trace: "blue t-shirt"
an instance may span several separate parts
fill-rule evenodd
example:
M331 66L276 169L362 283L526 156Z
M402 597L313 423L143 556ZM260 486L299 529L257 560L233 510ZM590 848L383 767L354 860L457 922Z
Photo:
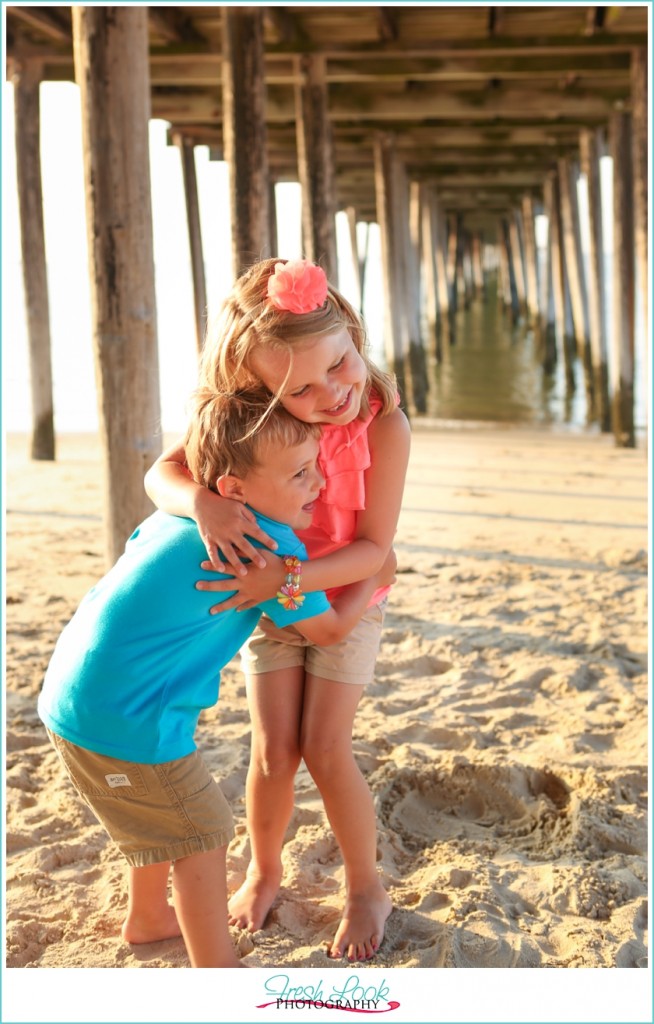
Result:
M82 748L124 760L153 764L181 758L195 750L194 734L200 712L217 702L221 670L247 639L263 611L280 627L321 614L331 607L322 591L308 594L300 608L289 612L273 598L252 609L209 614L210 607L234 594L198 591L195 581L225 576L200 570L199 564L207 555L194 522L158 511L137 527L118 562L87 594L60 636L47 671L38 704L38 713L48 729ZM307 559L306 549L290 528L256 513L259 524L278 544L278 552Z

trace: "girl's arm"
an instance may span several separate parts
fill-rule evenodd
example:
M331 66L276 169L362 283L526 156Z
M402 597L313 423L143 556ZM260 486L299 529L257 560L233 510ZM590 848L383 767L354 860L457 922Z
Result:
M331 609L313 618L294 622L294 628L312 643L322 646L328 646L340 641L351 632L365 611L375 590L394 583L397 564L395 552L391 549L381 569L370 578L348 585L346 590L331 601Z
M239 556L249 558L257 565L265 567L266 563L259 548L255 548L247 538L246 533L273 550L277 545L259 526L253 514L241 503L221 496L194 481L186 466L183 443L178 443L163 452L146 474L144 482L146 492L157 507L170 514L190 518L196 522L210 561L209 567L221 572L225 572L225 562L241 575L248 573Z
M368 578L380 570L392 545L399 516L410 447L410 428L404 413L399 408L385 417L376 417L370 425L368 433L371 464L365 475L366 508L358 513L356 535L352 543L331 554L306 562L303 566L303 589L308 592L344 585ZM280 559L265 552L266 568L249 574L246 578L198 582L197 589L214 591L237 590L234 596L211 609L217 613L235 607L245 609L273 597L284 580L286 572ZM202 568L212 568L204 563Z

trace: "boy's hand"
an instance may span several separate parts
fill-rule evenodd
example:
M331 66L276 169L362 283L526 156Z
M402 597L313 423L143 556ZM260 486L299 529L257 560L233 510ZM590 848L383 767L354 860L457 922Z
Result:
M245 576L248 572L241 559L245 558L261 568L267 567L260 548L253 547L248 537L256 539L270 549L275 551L277 544L259 526L253 513L239 501L221 497L203 487L198 489L194 507L194 518L209 558L208 568L223 573L229 567L239 576Z
M244 577L215 580L201 580L196 582L196 589L217 592L228 592L237 591L228 599L210 608L212 614L236 608L242 611L275 597L279 589L284 582L286 574L281 558L266 550L262 555L261 549L255 549L263 563L263 568ZM202 562L200 568L209 571L214 567L211 562Z

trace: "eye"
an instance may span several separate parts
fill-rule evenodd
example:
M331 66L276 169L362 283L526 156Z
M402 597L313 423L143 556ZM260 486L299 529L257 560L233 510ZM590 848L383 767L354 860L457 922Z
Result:
M307 394L309 389L309 385L305 385L297 391L290 393L290 397L293 398L302 397Z
M295 474L295 478L297 479L301 479L305 477L307 472L306 468L303 468Z
M346 359L346 355L343 355L330 369L330 371L338 370L338 369L342 367Z

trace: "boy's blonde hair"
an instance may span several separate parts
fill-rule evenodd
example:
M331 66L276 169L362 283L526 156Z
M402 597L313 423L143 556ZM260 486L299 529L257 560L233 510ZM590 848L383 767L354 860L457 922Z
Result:
M195 481L215 491L218 477L228 473L243 478L254 467L261 464L267 447L291 447L302 443L310 436L320 438L320 425L300 421L287 412L279 403L270 408L270 393L260 385L256 389L240 390L231 395L206 386L198 388L191 398L190 416L185 441L186 464Z
M366 364L368 375L368 387L362 403L362 414L368 411L367 396L373 388L383 401L382 416L392 412L396 406L396 386L392 376L379 370L368 358L366 330L360 316L346 299L330 284L324 305L313 312L298 314L279 310L269 305L267 299L267 283L278 263L286 264L288 260L273 258L257 262L237 280L231 294L224 302L220 313L208 331L200 363L200 383L217 391L233 392L239 389L262 385L252 367L252 352L258 348L292 349L294 345L308 338L332 333L345 326L357 351Z

